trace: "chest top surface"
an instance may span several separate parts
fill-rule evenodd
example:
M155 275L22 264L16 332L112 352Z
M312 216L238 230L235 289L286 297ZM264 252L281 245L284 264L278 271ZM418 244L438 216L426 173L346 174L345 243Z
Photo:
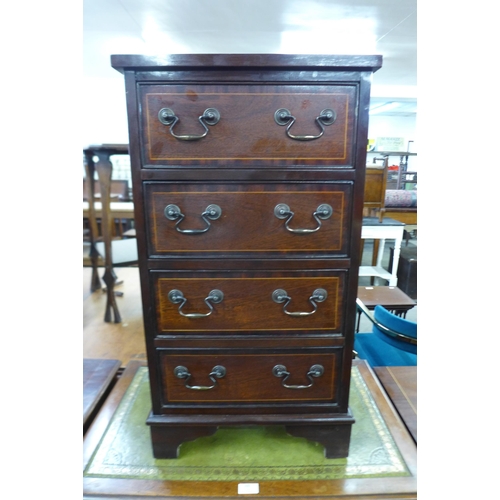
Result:
M303 55L281 54L177 54L149 56L145 55L131 55L111 55L111 66L121 72L125 70L148 71L156 71L178 69L191 69L211 67L218 68L224 68L253 69L257 68L274 69L308 68L315 67L326 70L365 71L376 72L382 65L382 56L378 55Z

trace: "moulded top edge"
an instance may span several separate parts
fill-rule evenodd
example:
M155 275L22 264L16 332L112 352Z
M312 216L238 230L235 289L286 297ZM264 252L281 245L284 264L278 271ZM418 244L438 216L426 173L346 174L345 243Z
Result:
M278 69L282 68L291 69L310 69L361 70L377 71L382 65L382 55L302 55L280 54L181 54L151 55L131 55L111 55L111 66L121 72L125 70L156 71L163 69L171 70L175 68L183 69L204 67L217 69L224 68L255 68Z

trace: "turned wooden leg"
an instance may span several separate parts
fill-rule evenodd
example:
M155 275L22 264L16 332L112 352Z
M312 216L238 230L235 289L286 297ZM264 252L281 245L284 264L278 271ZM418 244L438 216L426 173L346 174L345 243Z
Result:
M213 435L217 430L218 426L173 426L170 425L166 426L150 426L153 450L153 454L155 458L178 458L179 448L182 443L186 441L191 441L201 437Z

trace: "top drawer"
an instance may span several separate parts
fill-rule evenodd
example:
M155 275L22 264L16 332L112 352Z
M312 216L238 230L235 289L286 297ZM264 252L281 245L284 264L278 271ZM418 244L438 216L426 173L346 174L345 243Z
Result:
M357 95L357 86L351 85L188 85L140 85L139 90L142 138L144 154L143 163L148 166L175 165L202 165L232 168L236 166L325 165L352 165Z

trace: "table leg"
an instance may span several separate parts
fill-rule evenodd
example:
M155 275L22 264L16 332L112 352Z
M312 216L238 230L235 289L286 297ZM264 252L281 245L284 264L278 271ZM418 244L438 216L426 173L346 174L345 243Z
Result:
M114 323L121 323L121 317L117 306L114 288L117 278L114 272L112 262L112 250L111 245L113 220L111 216L110 205L111 184L112 164L110 160L110 154L105 152L95 152L95 156L99 159L95 164L98 175L101 194L102 214L102 231L105 248L105 272L102 279L106 285L107 299L104 322L111 322L111 314L113 311L114 317Z
M91 262L92 271L91 280L91 293L101 288L101 284L97 269L98 258L99 256L95 246L98 236L97 222L95 208L95 186L94 181L95 165L91 154L86 153L84 163L87 180L87 197L89 205L89 230L90 250L89 255Z
M385 245L385 239L380 239L379 242L379 246L377 254L377 260L376 264L378 267L382 267L383 253L384 253Z
M374 238L373 243L372 262L371 266L376 266L379 253L379 240ZM374 285L375 283L375 277L371 275L370 280L370 285Z
M403 228L400 235L395 239L395 246L393 255L392 270L392 278L390 279L389 286L397 286L398 279L397 277L397 273L402 242L403 236Z

